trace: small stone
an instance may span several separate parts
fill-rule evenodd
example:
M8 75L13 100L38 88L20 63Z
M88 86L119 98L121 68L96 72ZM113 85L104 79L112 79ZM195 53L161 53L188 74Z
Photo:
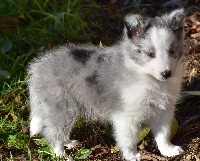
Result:
M192 159L192 155L190 153L187 157L186 155L186 160L190 161Z
M200 161L200 156L198 155L195 156L196 161Z

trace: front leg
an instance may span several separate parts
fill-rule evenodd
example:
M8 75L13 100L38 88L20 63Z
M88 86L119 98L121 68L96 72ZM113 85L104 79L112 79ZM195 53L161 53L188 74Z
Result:
M180 146L176 146L172 144L170 140L171 128L171 124L174 114L173 110L165 110L167 111L162 111L159 115L159 116L152 119L150 125L151 123L151 126L155 139L156 142L159 150L162 155L165 156L170 157L178 155L184 152Z
M124 114L115 114L113 118L112 116L111 122L112 121L114 129L114 133L116 142L120 149L122 153L125 160L130 161L140 161L140 154L137 150L137 142L138 130L138 126L135 124L134 123L131 117Z

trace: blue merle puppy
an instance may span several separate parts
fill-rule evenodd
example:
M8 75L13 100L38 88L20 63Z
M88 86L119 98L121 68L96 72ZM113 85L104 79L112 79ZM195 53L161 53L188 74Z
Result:
M180 95L182 77L184 68L183 67L183 29L184 9L178 9L171 12L155 18L146 17L136 14L130 14L125 17L125 25L123 37L117 44L110 47L100 48L93 46L70 45L66 46L62 46L46 52L40 57L31 62L28 70L30 77L28 84L29 86L31 111L30 116L31 121L30 126L30 130L31 136L40 133L47 138L57 156L64 156L64 146L73 147L78 142L69 138L71 130L76 120L81 116L90 119L97 118L103 122L107 121L111 123L113 127L115 140L121 151L125 160L130 161L136 161L140 160L140 155L137 150L137 137L141 124L146 123L151 127L159 150L162 155L171 157L182 153L183 151L181 147L173 145L170 141L170 127L174 112L176 102Z

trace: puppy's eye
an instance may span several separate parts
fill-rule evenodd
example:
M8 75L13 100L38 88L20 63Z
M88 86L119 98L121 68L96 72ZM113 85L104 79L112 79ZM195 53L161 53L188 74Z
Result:
M176 51L176 46L172 46L169 51L169 53L170 55L174 55Z
M155 53L153 52L148 52L147 55L151 58L155 58Z

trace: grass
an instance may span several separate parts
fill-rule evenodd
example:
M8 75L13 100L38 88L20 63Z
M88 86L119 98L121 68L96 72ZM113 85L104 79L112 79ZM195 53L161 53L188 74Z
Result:
M1 0L0 3L0 160L4 160L11 161L17 159L21 160L25 158L32 161L35 157L39 160L55 160L55 157L48 144L45 139L36 138L30 139L28 130L29 124L29 107L28 96L26 88L26 82L28 78L26 71L26 68L30 60L46 49L72 41L82 38L85 33L89 33L88 23L83 18L83 0L62 0L58 1L52 0L22 0L18 1L12 0ZM82 154L87 156L87 150L86 150L77 154L79 158ZM96 4L93 2L88 2L92 5Z

